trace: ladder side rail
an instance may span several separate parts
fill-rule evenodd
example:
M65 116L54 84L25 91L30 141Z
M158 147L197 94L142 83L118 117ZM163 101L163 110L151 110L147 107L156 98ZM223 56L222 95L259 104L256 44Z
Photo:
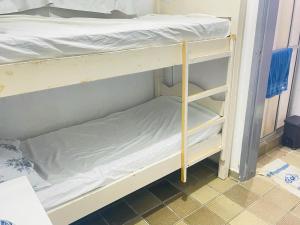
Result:
M223 125L222 134L222 143L221 148L222 148L219 165L219 172L218 176L222 179L226 179L229 175L229 170L231 154L231 149L227 149L227 141L228 143L227 136L229 126L228 121L230 109L231 101L232 101L231 97L231 91L233 83L234 63L234 57L236 40L234 36L231 36L231 42L230 47L232 52L232 56L229 58L228 67L227 77L226 84L228 88L226 94L225 92L224 113L225 121Z
M189 62L188 58L189 56L187 42L183 42L182 47L182 109L181 130L181 180L184 184L187 180L187 176L188 156L188 125L188 97L189 89L188 91L189 77Z

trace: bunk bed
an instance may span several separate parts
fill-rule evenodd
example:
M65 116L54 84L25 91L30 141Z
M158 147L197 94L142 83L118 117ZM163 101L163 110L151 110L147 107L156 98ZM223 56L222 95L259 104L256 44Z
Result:
M5 32L0 38L0 48L2 53L0 57L0 98L27 93L121 76L151 70L155 70L155 99L120 113L116 113L104 118L56 131L23 141L22 146L25 156L32 160L43 175L52 185L37 192L49 215L54 224L67 225L162 177L181 168L181 180L186 183L188 167L221 151L219 177L224 179L228 176L231 152L235 103L235 96L237 88L239 58L241 47L241 38L243 23L240 0L220 1L215 0L187 1L174 0L170 2L166 1L156 1L157 11L160 15L152 15L130 20L115 20L71 19L65 20L18 16L6 16L0 19L0 24ZM226 84L209 90L204 90L189 81L189 64L229 57ZM162 68L182 65L182 83L169 87L162 82ZM225 101L214 100L211 96L225 92ZM195 12L213 15L196 15L176 16ZM37 51L28 51L28 45L33 45L29 48ZM62 165L65 161L69 162L67 166ZM108 28L104 33L103 27Z

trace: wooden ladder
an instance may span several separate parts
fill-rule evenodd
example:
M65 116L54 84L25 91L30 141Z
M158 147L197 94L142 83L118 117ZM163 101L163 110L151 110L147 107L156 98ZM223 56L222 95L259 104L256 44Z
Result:
M230 151L226 149L227 118L229 111L230 103L229 94L232 81L233 67L233 56L234 50L235 40L234 36L231 36L231 41L230 45L231 51L212 55L208 55L200 59L196 59L190 60L189 47L187 42L182 42L182 106L181 139L181 180L184 184L187 180L187 168L189 167L190 163L188 159L188 154L189 150L188 143L188 137L204 129L214 126L222 124L222 141L221 148L222 152L220 162L222 164L224 164L226 160L229 161L230 155ZM195 63L208 61L213 60L220 58L229 58L226 84L212 89L207 90L203 92L189 96L189 65ZM189 103L213 96L220 93L225 93L224 111L220 118L210 120L191 129L188 128L188 107ZM224 179L228 176L228 168L225 172L226 167L225 166L222 172L222 168L219 173L219 176Z

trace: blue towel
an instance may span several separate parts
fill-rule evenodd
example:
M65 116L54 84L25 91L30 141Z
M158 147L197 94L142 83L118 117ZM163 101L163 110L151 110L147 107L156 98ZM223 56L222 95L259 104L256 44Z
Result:
M285 92L288 88L288 79L289 75L291 58L293 49L291 48L285 48L287 49L282 49L276 50L273 52L271 65L269 76L267 95L266 97L268 98L272 98L273 96L280 95L284 90Z

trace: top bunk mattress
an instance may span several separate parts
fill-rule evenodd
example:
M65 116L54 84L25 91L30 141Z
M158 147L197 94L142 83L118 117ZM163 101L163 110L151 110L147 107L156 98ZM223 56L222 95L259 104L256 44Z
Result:
M87 54L113 51L164 45L178 43L184 40L189 41L203 40L219 38L224 38L230 34L230 20L219 18L210 15L194 14L192 15L149 15L132 19L103 19L81 18L48 18L44 17L16 15L12 16L0 16L0 64L32 60L37 59L43 59Z

